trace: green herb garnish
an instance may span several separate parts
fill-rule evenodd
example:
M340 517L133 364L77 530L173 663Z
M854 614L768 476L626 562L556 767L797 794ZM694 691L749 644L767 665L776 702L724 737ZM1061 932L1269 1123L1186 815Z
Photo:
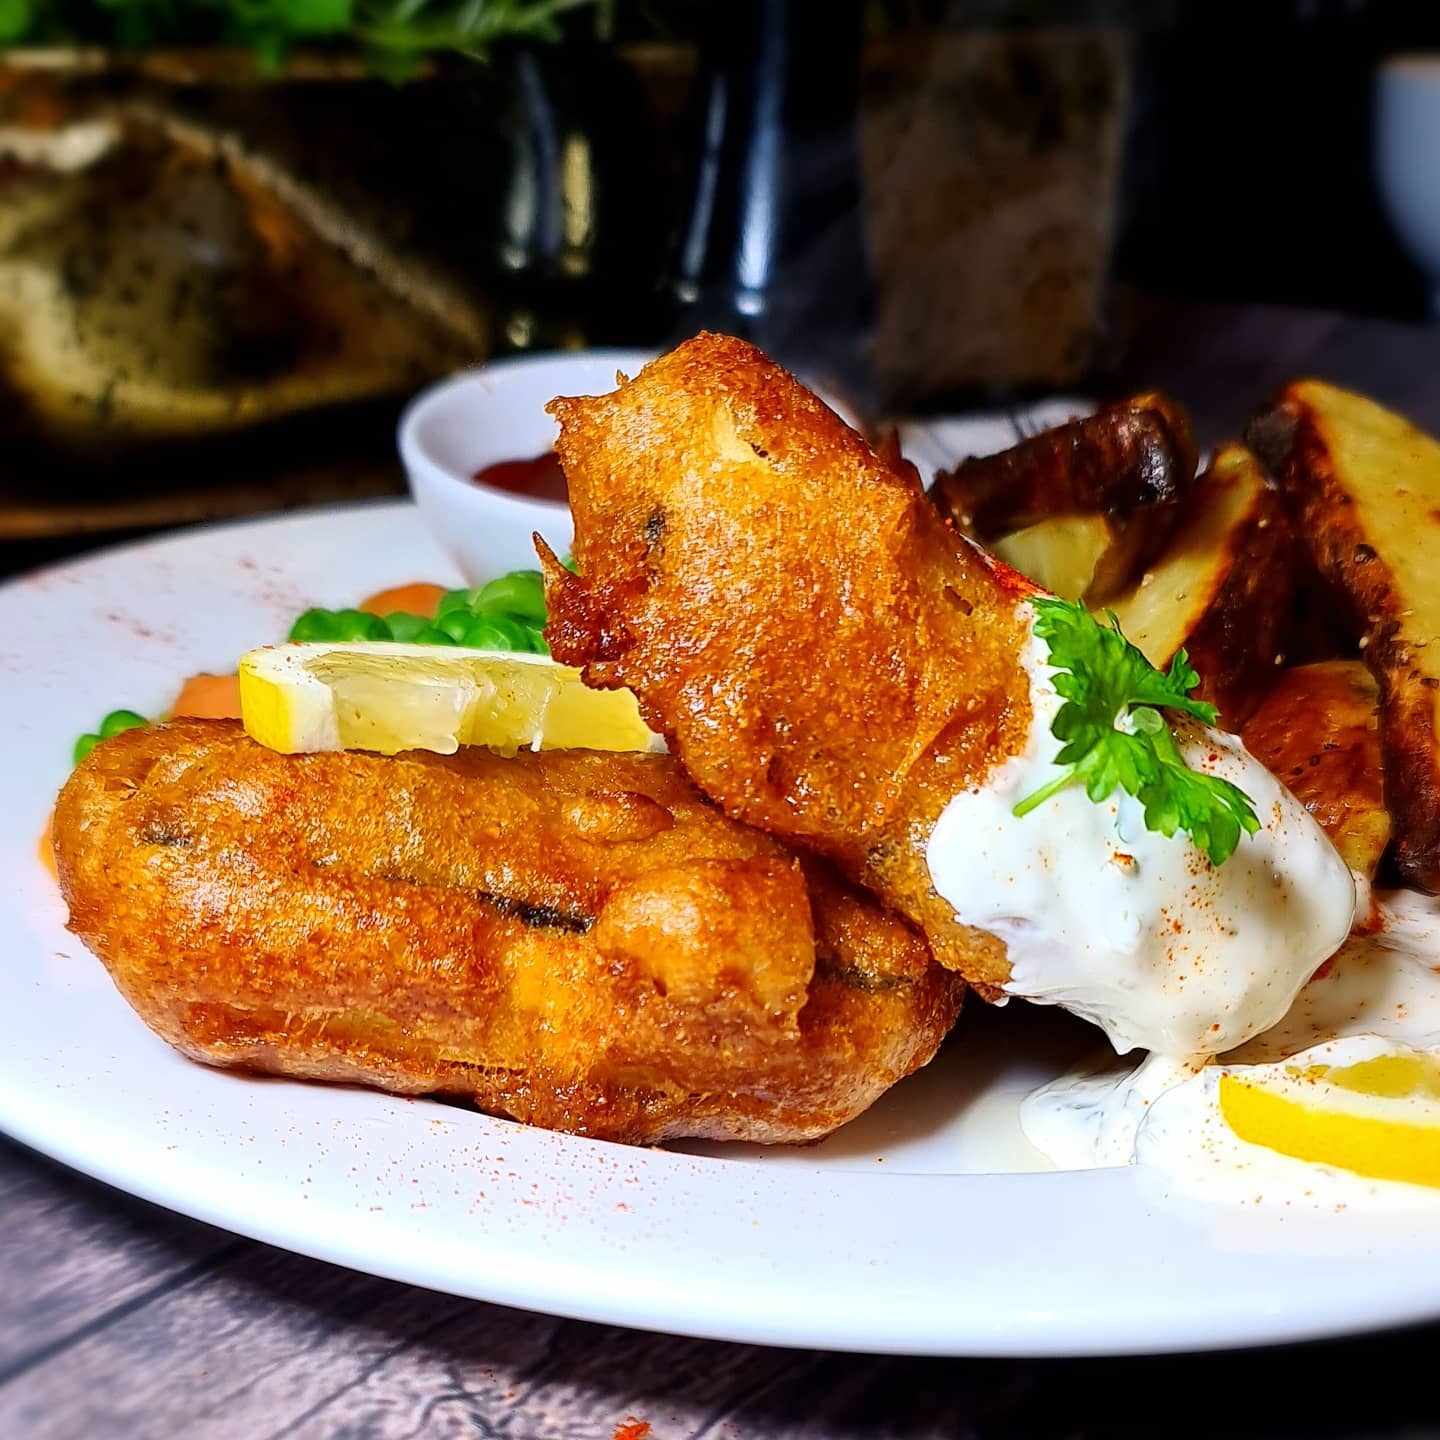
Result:
M378 73L399 80L415 74L423 60L449 53L484 59L497 43L508 39L558 41L566 12L593 7L601 27L608 25L614 0L0 0L0 43L35 45L94 44L131 51L160 48L248 47L262 71L277 71L295 47L360 51Z
M1107 611L1108 626L1097 621L1082 603L1048 598L1035 600L1034 633L1048 644L1056 691L1065 701L1053 721L1052 734L1064 743L1056 758L1064 773L1019 802L1012 813L1021 818L1070 783L1081 781L1091 802L1101 803L1119 788L1142 802L1146 828L1170 836L1183 829L1217 867L1235 851L1242 831L1253 835L1260 827L1249 796L1227 780L1192 770L1186 763L1160 710L1177 710L1210 725L1216 721L1216 707L1189 696L1201 678L1190 665L1185 650L1177 652L1167 673L1156 669L1121 633L1115 616Z

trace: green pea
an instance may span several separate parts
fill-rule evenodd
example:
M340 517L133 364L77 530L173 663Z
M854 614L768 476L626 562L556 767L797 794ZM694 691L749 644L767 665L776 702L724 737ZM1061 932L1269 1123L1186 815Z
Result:
M386 622L377 616L354 609L330 611L316 607L303 613L292 626L289 638L293 641L342 643L389 640L391 636Z
M288 634L288 639L293 642L307 642L330 638L330 632L333 627L332 612L321 608L311 608L302 613L293 623Z
M100 741L101 736L94 733L87 733L80 736L75 743L73 751L73 763L78 766L93 750Z
M339 638L344 641L386 641L392 639L387 622L381 617L355 609L345 609L336 613L342 622L343 632Z
M312 642L333 639L336 626L334 612L319 607L309 609L301 614L293 623L288 637L292 642Z
M453 612L460 611L468 613L472 612L473 606L480 593L478 589L457 589L446 592L437 604L436 619Z
M508 573L491 581L482 588L474 607L475 612L488 618L500 615L511 616L519 619L543 622L547 616L542 576L538 570L522 570Z
M525 652L529 650L529 637L522 622L503 616L489 616L474 620L466 632L461 643L470 648L501 651L516 651Z
M440 631L448 636L452 643L458 644L463 643L465 635L474 622L474 617L466 610L453 610L442 615L438 615L435 624Z
M393 612L384 617L392 639L400 643L427 643L416 639L422 631L435 629L430 621L423 617L403 612Z
M131 710L119 709L108 713L102 721L99 730L99 738L108 739L127 730L143 727L149 723L145 717Z

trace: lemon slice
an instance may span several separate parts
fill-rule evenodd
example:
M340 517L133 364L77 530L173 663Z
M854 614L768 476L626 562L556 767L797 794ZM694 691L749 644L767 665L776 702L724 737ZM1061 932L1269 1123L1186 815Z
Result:
M461 745L485 745L510 753L520 748L582 748L616 751L664 750L664 744L642 721L632 692L588 690L578 671L538 655L422 645L358 642L294 644L256 649L243 656L239 665L240 701L245 731L260 744L284 754L359 749L391 754L409 749L451 754Z
M1301 1160L1333 1166L1374 1178L1440 1187L1440 1057L1429 1053L1401 1050L1338 1067L1319 1064L1283 1065L1245 1074L1229 1070L1219 1080L1220 1109L1227 1124L1242 1139Z

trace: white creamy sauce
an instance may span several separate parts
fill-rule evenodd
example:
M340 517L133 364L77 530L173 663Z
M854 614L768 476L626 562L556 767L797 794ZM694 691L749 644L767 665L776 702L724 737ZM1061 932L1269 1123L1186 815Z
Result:
M1353 935L1329 964L1302 991L1280 1024L1226 1056L1231 1063L1275 1062L1322 1041L1369 1033L1418 1049L1440 1049L1440 939L1440 900L1406 890L1377 896L1382 923L1375 933Z
M1135 1158L1136 1136L1150 1106L1160 1095L1193 1079L1207 1065L1205 1058L1190 1060L1150 1054L1138 1066L1110 1059L1076 1071L1038 1089L1021 1102L1021 1129L1030 1143L1061 1169L1087 1169L1130 1164Z
M926 852L932 882L960 920L1004 939L1012 969L1008 993L1064 1007L1100 1025L1120 1054L1137 1047L1172 1056L1210 1055L1234 1048L1284 1018L1302 985L1349 933L1357 904L1352 874L1316 822L1238 740L1187 720L1171 727L1190 766L1231 780L1250 796L1262 828L1216 869L1182 832L1169 838L1145 828L1141 804L1120 792L1096 805L1078 782L1064 788L1021 819L1012 814L1015 804L1059 775L1052 723L1063 702L1054 689L1047 645L1031 635L1022 655L1030 679L1031 721L1026 748L988 774L982 787L954 796L937 822Z
M1333 1210L1440 1210L1440 1191L1428 1187L1371 1179L1334 1167L1305 1162L1241 1139L1226 1123L1219 1105L1220 1074L1237 1067L1210 1065L1194 1077L1154 1098L1134 1139L1134 1162L1163 1177L1173 1192L1197 1199L1247 1206ZM1404 1048L1376 1036L1356 1036L1320 1044L1289 1058L1292 1065L1318 1064L1343 1066ZM1259 1081L1283 1068L1277 1064L1239 1068Z
M1262 826L1220 867L1212 867L1184 833L1168 838L1146 829L1140 804L1121 793L1095 805L1079 783L1065 787L1021 819L1013 807L1059 775L1052 725L1060 706L1046 645L1030 635L1023 652L1033 712L1025 749L946 805L926 850L932 882L960 920L1004 939L1012 971L1007 993L1071 1010L1100 1026L1119 1055L1136 1048L1151 1052L1137 1060L1102 1059L1039 1088L1020 1103L1020 1123L1027 1140L1054 1165L1069 1169L1138 1164L1173 1193L1243 1206L1412 1211L1440 1209L1440 1190L1383 1181L1292 1158L1240 1139L1221 1115L1220 1082L1225 1073L1284 1086L1298 1064L1338 1066L1405 1051L1440 1052L1440 901L1407 892L1372 896L1297 800L1236 739L1187 720L1171 727L1190 766L1228 779L1249 795Z
M1239 1073L1261 1081L1289 1065L1344 1065L1404 1050L1440 1050L1440 901L1406 891L1377 896L1382 927L1375 933L1353 936L1322 972L1305 986L1289 1012L1276 1027L1217 1059L1178 1060L1149 1055L1138 1066L1119 1063L1072 1072L1030 1094L1021 1104L1021 1125L1030 1142L1060 1168L1079 1169L1137 1163L1160 1175L1175 1192L1206 1200L1250 1206L1416 1210L1440 1208L1440 1190L1364 1178L1335 1168L1299 1161L1240 1139L1223 1120L1218 1099L1221 1073Z

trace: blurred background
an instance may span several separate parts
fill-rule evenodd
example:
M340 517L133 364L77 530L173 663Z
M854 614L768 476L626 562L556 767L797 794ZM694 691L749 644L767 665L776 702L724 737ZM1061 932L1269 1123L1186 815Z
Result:
M557 0L0 0L0 561L34 560L161 525L401 490L392 429L402 403L429 380L499 354L596 345L662 345L704 326L743 333L875 419L1009 407L1054 392L1101 397L1134 387L1170 386L1194 408L1203 440L1231 432L1300 361L1440 425L1440 352L1431 323L1440 289L1440 7L1374 0Z

